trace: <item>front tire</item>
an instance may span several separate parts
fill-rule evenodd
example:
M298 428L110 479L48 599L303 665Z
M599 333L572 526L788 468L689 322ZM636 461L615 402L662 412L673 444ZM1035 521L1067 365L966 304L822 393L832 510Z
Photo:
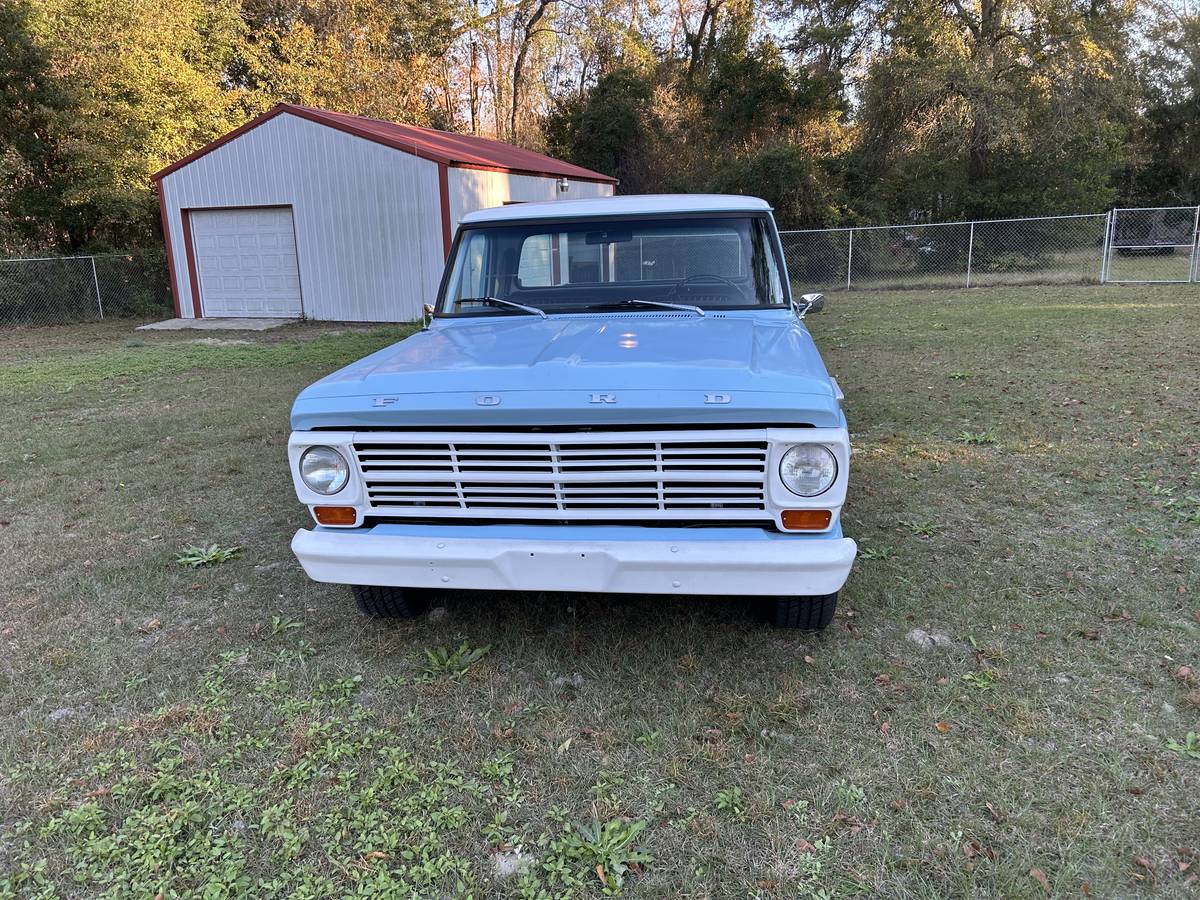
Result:
M832 594L811 596L787 596L772 598L765 603L768 621L777 628L817 631L825 629L833 620L837 604L838 592Z
M359 610L366 616L376 619L412 619L426 612L430 605L431 596L427 590L381 586L367 586L355 585L351 588Z

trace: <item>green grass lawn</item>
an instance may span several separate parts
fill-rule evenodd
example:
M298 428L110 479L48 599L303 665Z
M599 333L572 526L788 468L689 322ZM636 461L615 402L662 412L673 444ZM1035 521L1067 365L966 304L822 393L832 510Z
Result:
M361 619L345 589L308 582L287 547L308 516L295 502L284 460L290 401L306 383L403 333L310 326L252 335L134 334L122 323L0 333L0 826L0 897L454 896L819 897L1195 896L1200 865L1200 742L1200 636L1200 287L1141 286L838 294L810 325L845 393L855 452L846 530L862 547L833 628L818 636L768 630L735 601L557 595L451 595L431 617L390 626ZM187 546L242 548L225 561L194 568L176 562ZM915 631L939 633L935 647L918 647Z

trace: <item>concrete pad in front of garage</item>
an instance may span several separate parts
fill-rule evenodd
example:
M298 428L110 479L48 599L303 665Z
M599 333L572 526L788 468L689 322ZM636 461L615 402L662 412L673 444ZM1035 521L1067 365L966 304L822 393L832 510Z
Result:
M136 330L186 330L223 331L230 330L253 331L264 331L295 323L300 320L289 318L206 318L196 319L174 318L158 322L138 326Z

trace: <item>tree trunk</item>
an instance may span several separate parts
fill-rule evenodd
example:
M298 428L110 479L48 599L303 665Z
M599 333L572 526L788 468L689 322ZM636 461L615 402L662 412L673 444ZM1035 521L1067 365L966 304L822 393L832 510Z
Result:
M523 30L522 39L519 45L513 68L511 106L509 128L509 139L515 141L517 137L517 123L520 103L523 71L528 53L537 24L544 16L549 6L558 0L537 0L537 5L524 26Z

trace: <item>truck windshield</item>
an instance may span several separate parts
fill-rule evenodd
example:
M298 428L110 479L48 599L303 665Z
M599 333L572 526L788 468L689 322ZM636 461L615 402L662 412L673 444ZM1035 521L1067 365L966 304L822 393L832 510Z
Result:
M653 311L655 302L704 309L776 306L786 303L780 267L768 220L759 216L735 217L715 216L655 219L594 219L566 222L519 223L468 228L460 236L438 310L447 314L513 315L539 311L558 313L612 309Z

